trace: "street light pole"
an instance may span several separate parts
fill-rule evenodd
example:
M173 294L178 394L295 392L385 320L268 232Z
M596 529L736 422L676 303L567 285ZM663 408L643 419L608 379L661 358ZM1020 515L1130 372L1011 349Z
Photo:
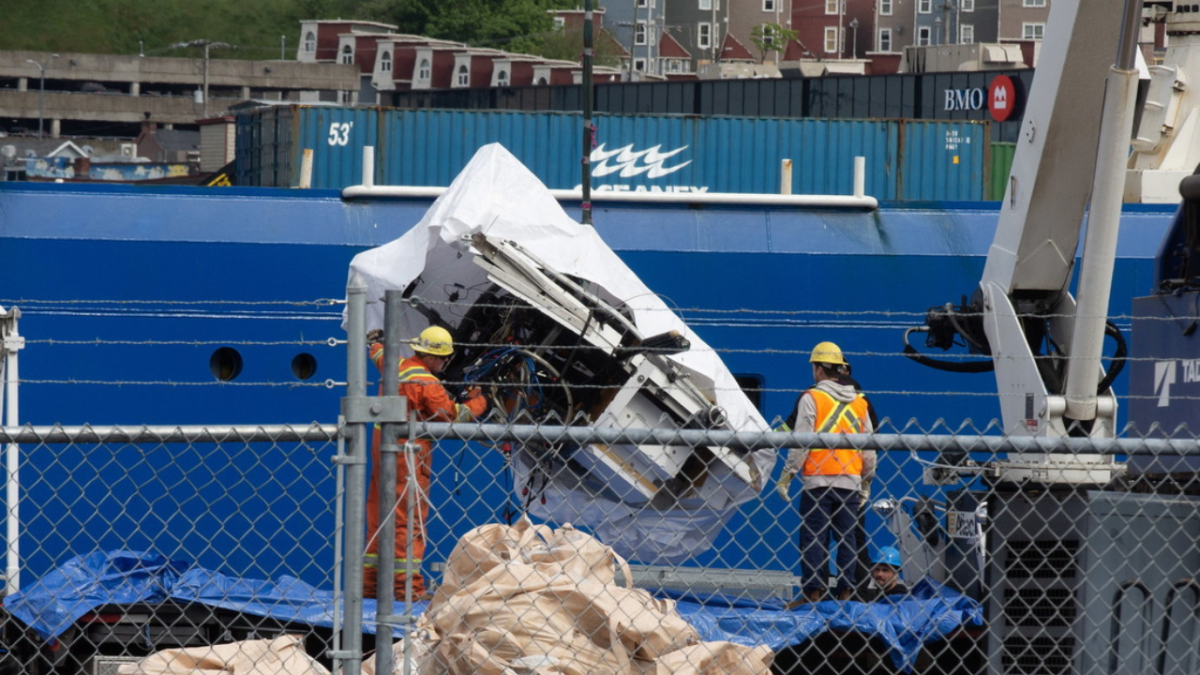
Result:
M40 79L39 88L39 113L38 136L39 140L44 137L44 107L45 65L38 61L31 59L27 59L26 62L35 65L39 68ZM51 58L57 58L59 54L52 54Z
M859 23L858 19L856 17L851 19L850 24L849 24L852 30L852 60L857 60L857 30Z

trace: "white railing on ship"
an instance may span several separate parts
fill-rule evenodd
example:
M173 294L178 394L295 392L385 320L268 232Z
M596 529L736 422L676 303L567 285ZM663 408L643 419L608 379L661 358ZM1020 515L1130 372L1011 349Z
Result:
M804 195L782 194L728 193L709 192L699 193L628 192L592 190L590 195L593 202L683 203L692 204L721 204L755 206L779 206L860 209L878 209L878 199L865 195L865 157L854 157L853 195ZM363 184L344 188L342 194L344 199L389 197L394 198L437 198L448 188L431 186L379 186L374 183L375 164L373 146L365 146L363 150ZM557 189L549 191L558 201L582 201L582 191ZM784 183L790 187L791 160L783 160L781 170L784 178L781 182L781 192L785 192ZM310 182L302 175L301 186Z

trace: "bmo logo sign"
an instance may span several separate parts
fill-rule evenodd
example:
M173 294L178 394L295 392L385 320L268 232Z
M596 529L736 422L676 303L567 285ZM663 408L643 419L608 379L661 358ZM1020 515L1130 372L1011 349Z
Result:
M944 111L977 111L983 109L985 98L983 88L971 88L958 90L948 89L944 91Z
M998 121L1004 121L1012 117L1016 104L1016 90L1012 79L1007 76L999 75L993 79L988 89L988 107L992 117Z
M1005 121L1016 116L1017 99L1016 86L1011 77L999 75L994 78L986 89L979 87L960 89L944 89L943 109L948 112L975 111L987 110L995 121Z

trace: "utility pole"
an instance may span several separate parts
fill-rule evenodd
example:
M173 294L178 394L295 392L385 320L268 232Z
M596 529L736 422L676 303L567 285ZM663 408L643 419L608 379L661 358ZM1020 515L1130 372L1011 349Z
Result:
M963 33L961 29L961 0L947 0L953 4L955 20L954 24L955 28L955 43L958 44L962 42L962 37Z
M711 8L710 39L710 47L712 55L712 60L714 67L717 62L720 54L720 48L717 42L717 24L716 20L717 16L716 12L717 0L713 0L710 4Z
M845 4L846 0L838 0L838 59L844 59L844 27Z
M187 42L170 44L170 48L176 48L195 47L199 46L204 48L204 54L202 82L203 112L204 117L208 118L209 112L208 104L209 98L209 72L210 48L234 48L235 45L203 39Z
M775 24L781 28L785 28L781 22L780 17L781 4L784 0L776 0L774 5L775 13ZM782 37L778 37L781 43L782 50L775 51L774 56L774 62L777 67L780 62L782 53L786 50L786 43L782 42ZM790 26L790 19L789 21L789 28Z
M582 59L582 90L583 124L581 170L581 224L592 225L590 154L592 150L593 139L592 116L592 68L593 46L593 7L592 0L584 0L583 50ZM634 31L636 35L636 7Z
M942 44L951 44L949 38L951 25L949 20L950 6L950 0L944 0L942 5L943 21L943 27ZM957 39L953 42L957 44Z

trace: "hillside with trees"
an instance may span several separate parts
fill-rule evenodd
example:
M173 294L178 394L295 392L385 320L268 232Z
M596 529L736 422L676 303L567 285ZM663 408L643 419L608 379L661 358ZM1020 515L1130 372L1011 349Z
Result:
M156 0L7 0L4 5L0 43L1 50L22 50L192 57L196 48L172 47L178 43L209 39L235 46L221 51L221 58L265 59L294 58L301 21L319 19L359 19L394 24L402 32L452 40L480 46L561 58L564 48L547 9L578 7L576 0L209 0L197 3Z

